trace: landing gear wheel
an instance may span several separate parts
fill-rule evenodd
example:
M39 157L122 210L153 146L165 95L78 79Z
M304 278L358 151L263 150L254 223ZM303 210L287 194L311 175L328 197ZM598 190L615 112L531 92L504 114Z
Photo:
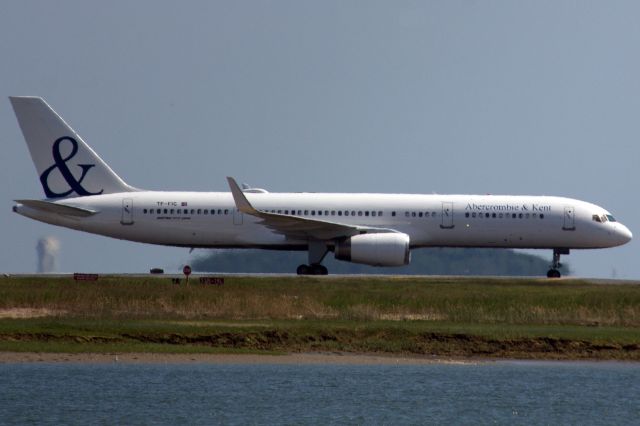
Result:
M297 271L296 271L298 275L327 275L328 271L326 267L320 264L307 265L303 264L298 266Z
M298 275L309 275L311 272L311 268L307 265L303 264L298 266L296 271Z
M315 264L310 266L312 276L313 275L327 275L328 271L326 267L320 264Z
M560 278L561 276L561 274L559 270L555 269L550 269L547 273L547 277L550 278Z

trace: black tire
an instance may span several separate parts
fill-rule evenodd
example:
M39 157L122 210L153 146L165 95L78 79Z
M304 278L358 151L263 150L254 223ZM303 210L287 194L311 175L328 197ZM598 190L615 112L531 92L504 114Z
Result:
M307 265L303 264L298 266L296 271L297 273L297 275L309 275L311 272L311 268Z
M316 265L311 265L311 274L314 275L328 275L328 271L326 267L324 265L318 264L314 264Z
M547 277L550 278L560 278L561 276L561 272L556 269L550 269L547 273Z

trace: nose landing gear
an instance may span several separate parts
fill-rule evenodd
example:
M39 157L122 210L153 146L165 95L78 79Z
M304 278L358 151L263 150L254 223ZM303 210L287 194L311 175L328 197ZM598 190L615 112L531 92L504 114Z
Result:
M559 270L562 266L560 262L560 257L562 253L566 255L570 254L570 249L554 249L553 254L553 258L551 268L547 273L547 278L560 278L561 274Z

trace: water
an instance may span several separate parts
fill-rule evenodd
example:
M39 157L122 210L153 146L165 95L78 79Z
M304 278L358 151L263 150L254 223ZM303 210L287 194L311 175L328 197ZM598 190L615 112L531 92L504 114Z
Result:
M621 363L562 363L500 362L472 365L419 365L415 366L369 365L243 365L209 364L0 364L0 424L11 424L323 424L640 424L640 365Z

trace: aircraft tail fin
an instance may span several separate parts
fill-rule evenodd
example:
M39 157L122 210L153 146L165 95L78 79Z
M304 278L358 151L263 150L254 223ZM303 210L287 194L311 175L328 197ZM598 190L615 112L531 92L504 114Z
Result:
M52 199L135 191L136 189L126 184L82 139L41 97L9 97L38 174L47 199Z

